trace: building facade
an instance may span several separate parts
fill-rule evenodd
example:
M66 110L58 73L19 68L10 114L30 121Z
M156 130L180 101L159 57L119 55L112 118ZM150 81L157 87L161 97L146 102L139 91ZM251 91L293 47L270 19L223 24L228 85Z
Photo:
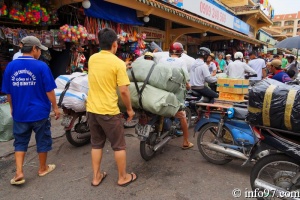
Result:
M300 11L297 13L292 13L288 14L276 15L275 16L273 20L274 22L272 26L272 28L277 30L289 37L300 35Z

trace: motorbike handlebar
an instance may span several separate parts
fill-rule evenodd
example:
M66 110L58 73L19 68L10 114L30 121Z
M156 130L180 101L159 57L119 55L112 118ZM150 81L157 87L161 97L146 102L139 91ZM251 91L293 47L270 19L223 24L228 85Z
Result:
M251 77L257 77L257 74L252 74L254 75L245 75L245 79L249 79Z

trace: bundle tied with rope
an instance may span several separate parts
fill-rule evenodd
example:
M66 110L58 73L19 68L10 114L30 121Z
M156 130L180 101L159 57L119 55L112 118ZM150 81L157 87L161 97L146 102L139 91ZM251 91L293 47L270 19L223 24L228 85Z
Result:
M127 73L129 76L131 83L129 87L131 98L132 106L137 109L142 109L152 113L166 117L170 117L175 115L182 106L182 102L184 102L185 94L185 79L182 70L168 66L164 66L161 64L156 64L154 61L141 59L138 59L131 64L132 68L127 71ZM119 97L119 105L122 111L124 110L124 105Z
M296 85L287 85L272 79L266 79L257 83L249 92L249 111L247 119L251 124L257 125L261 125L274 128L292 131L300 134L300 86Z

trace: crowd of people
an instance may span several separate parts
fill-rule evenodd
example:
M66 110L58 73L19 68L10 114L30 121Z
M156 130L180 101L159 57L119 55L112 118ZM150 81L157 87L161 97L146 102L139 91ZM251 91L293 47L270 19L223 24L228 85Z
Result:
M11 107L11 111L14 122L13 127L16 167L16 173L10 182L13 186L25 183L25 178L23 170L24 160L32 130L36 133L37 151L40 159L39 176L45 176L57 167L53 164L46 164L48 151L52 148L49 114L51 109L51 105L57 119L61 116L57 106L54 93L55 83L50 70L46 64L38 60L41 54L41 49L47 50L36 37L29 36L22 39L21 51L16 59L9 63L4 75L2 91L6 93ZM93 175L91 186L99 186L108 174L100 170L103 150L107 138L110 141L114 154L118 172L118 186L126 186L135 181L139 177L134 173L126 173L126 146L124 134L124 129L118 105L117 89L119 90L121 98L127 109L128 121L132 120L135 114L130 102L130 93L128 87L130 82L125 69L130 68L130 63L125 63L115 55L118 47L118 39L116 34L112 29L104 28L99 33L101 51L91 56L89 60L89 89L87 101L87 117L90 129L92 148L91 152ZM287 82L297 77L299 72L299 66L294 56L267 55L265 59L252 51L246 59L242 52L235 52L233 61L230 54L218 54L216 58L207 47L201 47L198 52L198 57L188 70L185 62L181 57L184 51L183 45L177 42L172 44L169 49L169 57L163 58L157 61L169 66L182 69L187 90L192 89L206 97L212 102L219 96L215 89L217 78L217 73L226 73L228 77L244 79L247 73L257 76L250 79L254 83L264 78L269 77L282 82ZM193 144L188 139L189 135L185 111L181 108L175 116L180 119L183 135L182 150L192 148ZM148 51L143 58L153 60L154 54Z

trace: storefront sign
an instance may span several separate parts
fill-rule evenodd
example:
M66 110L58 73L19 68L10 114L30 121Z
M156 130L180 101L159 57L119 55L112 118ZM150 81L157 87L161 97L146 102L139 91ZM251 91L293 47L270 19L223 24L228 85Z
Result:
M164 41L165 39L165 32L158 29L143 27L139 27L139 31L140 33L144 33L146 34L146 38L149 39L158 39Z
M177 38L176 42L180 42L182 45L186 45L187 43L188 38L187 37L186 35L184 35L180 36L179 38ZM171 35L171 36L171 37L173 41L175 36L173 35Z
M187 40L187 44L194 45L200 45L200 38L196 38L194 37L188 36Z
M269 44L274 45L276 44L276 40L271 37L263 32L261 30L259 33L259 40L265 42Z
M249 33L249 25L244 22L240 20L236 17L228 13L214 5L205 0L182 0L183 6L179 8L181 8L198 15L202 17L230 28L240 32L248 35ZM169 1L165 0L167 2L173 5L170 0Z

